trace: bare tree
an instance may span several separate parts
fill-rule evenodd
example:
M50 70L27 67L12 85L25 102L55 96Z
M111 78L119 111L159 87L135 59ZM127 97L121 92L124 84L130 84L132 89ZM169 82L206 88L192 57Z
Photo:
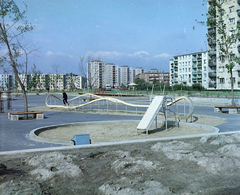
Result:
M34 26L27 22L25 14L26 14L26 9L25 10L21 12L18 7L14 0L0 0L0 18L1 16L0 23L0 44L5 46L7 48L7 52L6 55L2 56L1 59L1 64L5 61L10 60L10 64L13 70L16 79L20 86L23 93L24 101L24 109L26 113L28 110L28 104L27 100L26 91L24 84L21 80L19 76L17 59L24 53L20 52L22 51L21 45L19 40L22 36L24 34L33 30ZM27 8L26 4L23 5Z
M95 86L100 77L100 73L104 72L104 69L100 70L100 69L93 70L91 66L91 61L93 61L93 56L91 54L86 57L84 56L80 56L79 69L80 73L86 78L87 78L87 87L91 89Z
M57 86L58 82L62 79L60 74L59 73L60 65L58 64L54 64L51 66L54 73L54 75L53 73L51 78L50 76L50 81L53 86L54 90L57 91Z

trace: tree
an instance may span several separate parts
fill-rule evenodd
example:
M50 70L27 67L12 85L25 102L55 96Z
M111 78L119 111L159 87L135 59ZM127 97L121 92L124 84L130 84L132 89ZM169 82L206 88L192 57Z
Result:
M26 9L21 12L14 0L0 0L0 18L1 16L0 23L0 44L6 47L7 51L5 55L1 57L0 63L2 64L7 61L9 61L14 73L15 77L17 81L20 86L23 93L24 103L24 111L27 112L28 110L28 105L27 101L26 90L24 84L21 80L19 76L18 69L18 61L17 61L20 56L25 54L21 52L22 50L20 42L20 38L25 34L33 30L34 26L27 22L25 14L26 14ZM26 8L27 8L26 4L24 4Z
M96 85L99 80L99 79L104 72L105 70L104 62L103 64L100 60L95 60L100 62L98 67L92 65L91 63L93 60L93 56L91 54L86 57L84 56L80 56L79 69L80 72L83 77L87 78L87 87L91 89ZM85 68L86 63L87 65L87 69ZM98 84L101 86L101 83Z
M137 84L136 88L139 90L146 90L146 89L148 85L144 79L140 79L138 78L136 79L135 80L136 85Z
M54 72L55 73L51 75L50 80L51 84L53 87L56 92L57 90L57 86L58 82L62 81L62 78L60 74L59 75L59 71L60 65L58 64L54 64L53 63L52 68Z
M68 74L67 72L66 77L66 81L67 89L69 89L73 91L76 87L75 84L77 75L72 73Z
M31 90L32 87L35 92L36 88L40 88L39 89L41 88L40 81L40 76L42 73L39 69L38 71L35 64L33 64L33 66L31 70L32 70L31 78L30 79L30 83L29 81L28 86Z
M209 54L216 52L216 47L218 50L217 57L217 68L224 70L224 66L228 72L230 77L230 81L232 100L232 107L236 106L235 105L234 100L234 90L233 92L234 84L234 80L233 73L235 65L239 62L240 58L236 54L236 52L234 52L234 48L237 48L236 44L238 41L238 37L240 34L240 24L235 25L235 23L233 19L229 17L228 10L224 10L224 5L228 0L212 0L208 1L207 22L206 22L208 29L208 34L207 34L209 49ZM215 78L225 79L219 76ZM226 9L230 9L228 5ZM204 24L202 21L198 23ZM228 23L232 23L231 27ZM214 59L211 60L216 60L215 56Z

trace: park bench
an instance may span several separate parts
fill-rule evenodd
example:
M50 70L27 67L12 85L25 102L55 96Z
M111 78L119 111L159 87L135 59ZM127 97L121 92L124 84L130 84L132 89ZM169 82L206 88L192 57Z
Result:
M229 106L215 106L214 111L215 113L220 112L222 113L223 112L223 108L224 109L228 110L229 114L237 114L238 113L238 109L240 109L240 106L233 106L235 107Z
M12 113L8 113L8 119L13 120L19 120L20 117L18 116L23 115L23 116L26 115L32 115L31 119L32 118L40 119L44 119L44 115L43 112L27 111L29 112L20 111L19 111Z

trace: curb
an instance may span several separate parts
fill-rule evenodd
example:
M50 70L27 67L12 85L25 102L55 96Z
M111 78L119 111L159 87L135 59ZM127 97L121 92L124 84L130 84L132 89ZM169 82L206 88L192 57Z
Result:
M123 121L116 120L112 121L103 121L87 122L67 123L59 125L55 125L40 127L35 129L31 131L28 138L39 142L43 142L56 144L67 145L73 145L73 142L71 141L60 140L44 138L38 136L41 132L52 129L60 127L80 126L83 125L102 124L106 124L106 123L110 124L121 123L121 122L128 123L139 123L139 120L135 120ZM209 126L207 125L195 124L191 123L181 122L180 125L183 126L191 127L200 128L207 132L209 132L207 134L197 134L200 135L209 135L209 134L210 131L210 134L217 134L219 133L219 129L216 127ZM180 137L182 138L192 136L194 135L188 135L190 136L167 137L173 139ZM158 124L164 125L165 123L165 121L159 121ZM103 142L100 144L111 143L121 143L119 142ZM174 122L169 122L168 120L168 125L174 124ZM153 140L157 140L165 139L163 138L157 138ZM131 142L133 141L127 141L123 143ZM142 141L140 140L133 140L136 141ZM145 139L147 140L151 140L153 139ZM99 144L101 143L97 143L95 144Z

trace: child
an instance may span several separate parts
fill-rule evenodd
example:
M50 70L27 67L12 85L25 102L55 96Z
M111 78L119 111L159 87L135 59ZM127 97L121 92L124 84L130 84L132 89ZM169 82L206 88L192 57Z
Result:
M68 97L64 90L62 90L63 98L63 102L66 107L66 103L67 103L69 107L69 103L67 101Z

